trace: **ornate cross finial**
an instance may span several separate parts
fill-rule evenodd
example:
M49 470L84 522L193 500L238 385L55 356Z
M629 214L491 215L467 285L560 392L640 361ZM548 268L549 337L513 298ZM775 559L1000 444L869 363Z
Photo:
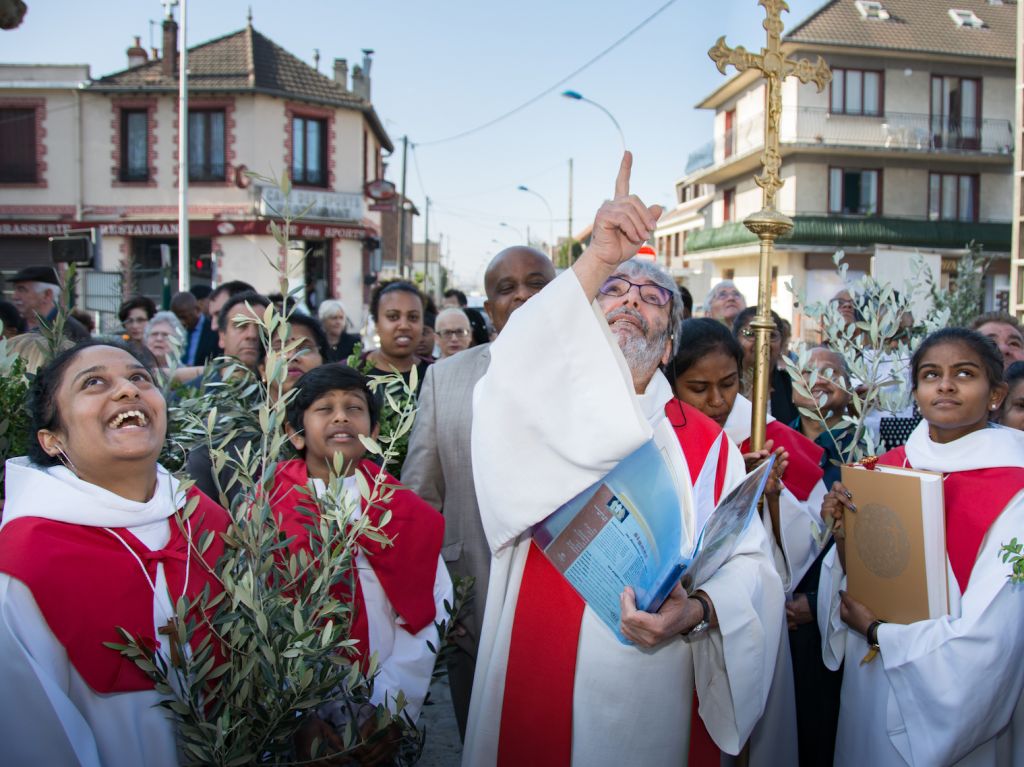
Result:
M815 82L820 93L831 80L833 74L821 56L813 63L806 59L796 60L781 51L782 24L781 12L790 10L784 0L759 0L759 4L765 8L766 18L762 25L767 33L767 46L758 54L751 53L741 46L731 48L725 44L725 37L720 37L708 53L723 75L731 64L739 71L758 70L767 81L768 89L764 149L761 159L763 170L754 180L764 191L764 209L774 209L776 192L784 185L780 178L781 156L779 149L779 124L782 106L781 91L782 81L789 76L796 76L802 83Z

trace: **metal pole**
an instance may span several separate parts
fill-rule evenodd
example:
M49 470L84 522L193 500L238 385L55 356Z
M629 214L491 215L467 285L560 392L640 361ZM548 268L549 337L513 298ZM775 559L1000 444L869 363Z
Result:
M403 162L401 188L401 197L398 242L398 247L397 262L399 275L400 279L405 277L405 252L404 245L405 241L406 215L407 165L408 143L408 137L403 135Z
M187 43L187 0L180 0L181 10L179 75L179 219L178 246L178 291L183 292L190 288L190 271L188 201L188 98L187 65L188 56Z
M568 245L566 263L567 268L572 266L573 262L573 164L573 158L569 158L568 163Z
M423 293L429 295L428 284L429 262L429 221L430 197L425 197L425 240L423 260L424 271L423 284Z

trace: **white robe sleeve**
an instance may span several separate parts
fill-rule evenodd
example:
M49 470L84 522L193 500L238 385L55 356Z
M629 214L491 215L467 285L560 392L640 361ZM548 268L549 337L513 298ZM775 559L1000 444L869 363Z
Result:
M439 556L433 591L436 610L434 622L412 635L398 624L394 624L393 642L389 656L380 660L379 672L374 678L371 702L375 705L384 704L394 710L396 692L401 691L407 701L403 711L414 723L418 720L431 680L440 640L436 624L448 620L449 616L444 603L453 604L453 584L443 560ZM388 613L394 615L388 603Z
M0 708L0 742L3 752L2 762L10 767L45 765L78 765L99 767L100 761L96 741L90 726L67 694L70 666L65 650L49 629L28 588L20 582L0 573Z
M905 729L914 764L952 764L997 735L1010 722L1024 689L1024 664L1016 661L1024 654L1024 589L1006 580L1011 568L1000 559L999 546L1019 534L1024 518L1024 497L1019 496L990 529L960 603L959 617L949 616L908 625L884 624L878 630L880 653L890 686L887 721L890 735Z
M833 671L838 670L844 661L848 627L840 618L840 591L846 588L846 576L838 557L837 547L833 546L823 559L819 579L817 609L817 617L819 630L822 640L822 658L826 667Z
M822 534L824 530L820 515L821 504L828 491L820 480L812 490L806 501L801 501L785 486L780 495L780 508L779 512L781 548L777 543L773 534L770 514L765 503L763 514L763 520L768 533L776 565L786 593L791 592L799 583L822 550L814 533Z
M700 714L716 744L725 752L737 754L762 715L775 672L784 616L784 594L770 554L770 546L764 527L755 520L747 528L732 556L701 589L707 593L714 604L720 626L691 643ZM730 488L744 477L744 465L738 449L730 442L729 468L725 487Z
M624 458L652 437L653 433L639 407L628 368L599 311L588 302L572 269L563 273L513 314L497 340L492 344L490 368L475 388L473 398L472 465L483 527L492 551L500 550L574 496L607 474Z

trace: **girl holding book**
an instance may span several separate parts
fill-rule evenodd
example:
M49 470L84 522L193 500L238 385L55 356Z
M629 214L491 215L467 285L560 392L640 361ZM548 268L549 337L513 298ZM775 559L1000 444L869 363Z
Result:
M879 464L943 473L948 571L949 615L905 625L880 622L868 607L845 594L845 548L843 520L845 513L856 513L856 498L837 482L824 501L821 515L834 521L837 545L823 563L819 593L818 616L826 664L835 669L846 659L835 764L996 765L1024 763L1024 707L1018 707L1024 685L1024 665L1016 661L1024 651L1024 592L1009 579L1012 567L1001 559L1000 548L1024 530L1024 433L990 423L990 414L998 410L1006 394L1001 355L993 343L973 330L949 327L926 337L910 361L914 394L923 417L904 446L882 455Z

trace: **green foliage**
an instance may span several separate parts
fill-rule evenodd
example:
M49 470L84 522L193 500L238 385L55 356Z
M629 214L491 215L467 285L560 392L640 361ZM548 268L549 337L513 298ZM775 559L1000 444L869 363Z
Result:
M1012 567L1011 573L1007 576L1011 583L1018 584L1024 583L1024 555L1022 552L1024 545L1020 543L1015 536L1008 544L1003 544L1000 550L1003 563L1011 563Z
M571 267L574 262L579 258L583 251L583 246L580 242L573 240L571 244L571 252L567 241L557 247L555 258L555 267L561 269Z
M357 343L347 361L348 365L369 377L371 391L381 396L382 404L379 421L380 425L380 441L389 448L394 456L387 469L400 478L400 469L408 452L408 446L416 410L416 392L418 385L418 370L415 365L411 368L408 385L398 372L386 375L375 374L373 364L368 358L362 359L362 345ZM407 420L402 414L406 412L411 414Z
M312 757L359 758L360 747L397 733L400 741L395 764L412 764L422 750L423 736L403 713L404 699L400 692L391 710L369 703L377 662L375 655L362 667L351 659L353 603L335 598L340 584L344 593L353 593L354 560L361 538L388 545L386 512L376 527L365 514L356 519L357 506L344 490L342 458L337 456L330 481L321 493L311 484L303 490L318 513L309 517L309 550L294 555L270 508L275 466L292 453L284 429L287 405L296 392L284 392L289 358L295 354L300 341L288 339L288 321L272 306L259 317L245 321L257 324L266 351L264 385L243 368L213 367L206 371L202 385L180 393L171 408L171 458L191 447L207 446L222 499L234 489L224 554L213 572L224 591L214 596L207 592L191 603L179 601L171 638L172 650L191 647L191 652L154 653L135 638L123 633L123 644L113 645L153 679L177 728L185 765L295 764L299 758L294 736L327 709L349 712L346 723L336 730L342 750L328 755L326 744L314 741ZM366 451L386 466L395 462L396 434L407 434L415 413L415 400L398 375L381 377L379 386L403 388L402 395L389 399L396 412L380 441L362 438ZM386 504L394 491L382 469L370 482L356 472L361 497L369 503ZM201 619L216 638L193 643ZM438 627L444 642L458 605L457 599L449 620ZM192 542L199 551L207 550L209 538ZM289 222L275 234L287 243Z
M949 312L949 326L967 327L971 320L983 312L984 292L984 276L992 260L982 255L982 245L972 241L968 246L967 252L957 260L956 273L949 290L943 290L935 282L930 270L924 270L924 276L934 306L940 311L945 310Z
M6 459L26 454L29 422L29 414L27 406L29 379L25 371L24 361L15 354L8 352L6 341L0 339L0 498L3 498Z
M820 370L810 362L811 350L802 343L795 360L783 356L796 393L814 402L814 408L798 407L801 417L818 423L827 431L835 414L823 410L827 396L815 397L811 391L821 375L827 376L850 396L851 406L831 429L852 435L849 440L842 440L835 444L845 464L855 463L867 457L878 455L881 449L875 436L866 426L866 417L875 410L897 412L909 406L911 394L909 367L911 356L926 334L945 325L949 311L932 311L917 328L904 328L901 323L921 289L919 280L915 280L898 291L891 285L868 276L855 281L848 278L848 268L841 250L833 258L840 278L851 295L863 297L859 302L860 319L848 325L833 302L806 303L800 296L800 304L809 320L821 329L822 341L843 358L848 371Z

